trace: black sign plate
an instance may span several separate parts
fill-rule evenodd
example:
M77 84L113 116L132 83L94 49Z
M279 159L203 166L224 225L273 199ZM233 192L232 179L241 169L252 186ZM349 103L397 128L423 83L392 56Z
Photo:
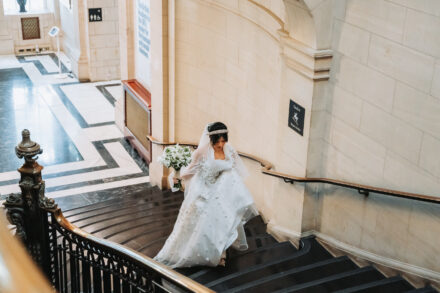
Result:
M289 109L288 126L294 130L302 136L303 136L304 124L305 113L305 109L303 107L291 100L290 101Z
M89 11L89 22L95 22L102 21L102 9L100 8L90 8Z

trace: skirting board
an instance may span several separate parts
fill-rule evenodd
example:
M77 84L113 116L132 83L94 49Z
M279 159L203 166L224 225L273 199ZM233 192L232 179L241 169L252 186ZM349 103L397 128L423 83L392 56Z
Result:
M286 238L295 242L298 242L300 238L312 235L314 235L320 240L342 251L373 263L379 264L393 269L415 275L419 277L433 281L440 284L440 273L431 270L406 263L370 252L351 245L340 241L326 234L312 230L300 234L300 233L283 227L268 223L267 227L268 233L276 235L279 238Z

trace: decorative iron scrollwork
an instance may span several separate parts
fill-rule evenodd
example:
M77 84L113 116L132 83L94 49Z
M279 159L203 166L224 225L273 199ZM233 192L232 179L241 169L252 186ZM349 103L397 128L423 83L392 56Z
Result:
M24 219L23 217L24 213L23 202L22 197L20 193L11 193L6 199L5 203L3 203L7 211L6 214L8 220L11 224L16 226L16 236L23 241L27 239L24 227Z
M22 191L22 201L23 199L25 205L31 210L35 210L35 206L33 202L32 196L32 192L34 188L34 183L32 178L27 176L23 178L19 184L20 187Z
M26 242L27 236L24 227L24 219L23 217L24 213L22 208L16 208L18 207L12 208L12 207L7 209L7 214L6 212L7 218L8 220L11 224L16 226L16 237L17 237L24 242L25 240Z
M21 178L19 185L22 192L9 195L4 204L6 208L9 221L16 226L16 235L22 239L28 251L52 283L57 292L155 292L154 283L160 283L163 276L151 267L116 249L96 242L65 228L57 220L55 213L59 212L53 199L45 198L45 182L41 176L42 167L36 162L38 154L43 153L39 145L31 140L29 130L24 130L22 134L23 140L16 148L17 157L26 159L20 170ZM183 287L175 284L183 292L190 292Z
M15 149L17 157L21 159L22 158L24 158L27 163L32 163L39 158L36 156L40 154L44 151L40 148L40 145L30 139L30 134L29 130L25 129L22 132L22 140L19 144Z
M130 292L130 288L138 292L155 292L153 281L160 282L160 275L149 267L135 261L129 256L118 252L109 247L106 247L63 228L56 220L56 218L52 215L49 225L49 230L51 234L51 249L51 253L54 257L51 264L51 273L53 274L50 278L59 292L68 292L69 288L73 288L78 292L84 292L99 291L110 292L112 287L114 292ZM188 290L182 290L183 293Z
M8 195L4 204L6 206L21 206L23 205L22 198L20 193L12 193Z
M45 197L45 181L43 180L41 180L41 182L33 187L36 189L38 189L39 201L39 207L43 209L54 209L58 206L52 198L49 198Z
M50 256L49 236L47 230L47 211L56 208L54 200L45 197L45 183L42 179L41 174L43 167L38 164L37 159L42 150L38 144L30 139L30 132L26 129L22 131L22 140L15 149L18 158L24 158L25 162L18 170L21 176L19 184L21 190L21 194L11 194L4 204L7 210L7 216L12 225L16 225L16 235L22 240L31 256L48 276L50 268L48 264Z

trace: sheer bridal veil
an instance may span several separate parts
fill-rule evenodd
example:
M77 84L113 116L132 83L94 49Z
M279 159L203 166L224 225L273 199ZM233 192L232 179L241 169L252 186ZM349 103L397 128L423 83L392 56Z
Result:
M190 165L182 168L181 173L181 177L186 180L188 185L188 180L197 172L197 168L199 164L202 159L210 159L209 152L212 148L210 142L208 127L214 123L208 123L204 128L201 136L199 141L198 148L194 151L192 155L192 159ZM230 154L234 161L234 166L239 174L242 178L246 178L249 174L243 162L233 147L226 143L224 151L230 153Z

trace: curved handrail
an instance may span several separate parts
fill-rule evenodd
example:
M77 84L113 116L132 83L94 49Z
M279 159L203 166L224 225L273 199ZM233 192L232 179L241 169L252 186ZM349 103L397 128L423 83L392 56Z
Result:
M261 164L262 168L266 170L270 170L273 167L271 163L265 160L250 154L245 153L241 152L238 152L240 156L242 156L257 162ZM189 143L183 142L184 143L170 142L162 142L157 140L153 137L151 136L147 136L147 139L151 141L154 144L164 146L169 146L179 144L179 145L188 146L195 148L199 145L193 143Z
M29 255L22 244L7 228L7 221L5 215L1 212L0 217L0 265L1 271L0 292L7 293L30 292L53 293L54 291L42 273Z
M415 200L440 204L440 197L412 193L389 189L382 188L359 184L339 180L326 178L319 178L299 177L271 170L274 166L269 162L255 156L240 152L237 152L242 156L260 163L262 167L261 171L264 174L282 179L287 183L301 182L304 183L322 183L340 186L352 189L356 189L361 194L368 196L370 192L382 194L390 196L405 198ZM177 144L174 142L161 142L150 136L146 136L153 144L167 146ZM191 143L179 143L179 144L188 146L197 147L197 144Z
M171 280L175 283L193 292L197 292L210 293L214 291L171 269L136 251L117 243L104 239L102 239L86 232L68 221L64 216L60 208L47 210L47 212L52 213L59 225L63 228L86 239L99 245L107 247L117 252L128 256L140 263L148 267L162 275L165 279Z

